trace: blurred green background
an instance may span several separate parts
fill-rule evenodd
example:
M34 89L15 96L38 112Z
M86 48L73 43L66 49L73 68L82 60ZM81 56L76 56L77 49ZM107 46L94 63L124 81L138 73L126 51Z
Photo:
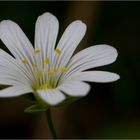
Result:
M139 91L140 67L140 2L123 2L119 1L93 2L74 2L52 1L32 2L30 1L20 2L14 1L16 2L0 2L0 21L6 19L10 19L17 22L32 42L34 42L34 28L37 17L47 11L56 15L60 23L60 33L58 37L59 39L65 29L73 20L79 19L87 24L87 32L84 38L80 44L78 50L80 50L92 45L99 44L108 44L113 46L119 51L119 56L116 62L111 65L95 69L98 70L105 70L117 73L121 76L120 80L116 82L107 84L103 84L89 83L92 87L88 96L68 106L56 108L52 108L53 112L53 117L58 136L60 138L134 138L140 138L140 95ZM9 99L0 99L0 138L50 138L46 120L44 113L33 114L25 114L23 109L31 104L26 101L19 98L11 98ZM0 42L0 47L6 50L6 48L2 42Z

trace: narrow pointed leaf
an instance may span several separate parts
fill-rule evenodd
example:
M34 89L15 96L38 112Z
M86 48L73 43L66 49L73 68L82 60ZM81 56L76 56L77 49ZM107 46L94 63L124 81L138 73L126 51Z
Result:
M25 113L35 113L47 111L47 109L50 107L43 107L37 104L36 104L34 105L33 105L29 107L24 110Z
M70 97L70 96L66 98L67 99L58 105L59 106L61 106L68 105L75 102L76 101L82 98L83 97Z

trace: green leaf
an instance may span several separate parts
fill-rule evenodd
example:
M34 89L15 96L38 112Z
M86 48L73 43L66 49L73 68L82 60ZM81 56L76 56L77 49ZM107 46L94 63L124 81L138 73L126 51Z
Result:
M49 106L44 107L40 105L36 104L34 105L33 105L29 107L24 110L25 113L35 113L42 112L46 111L49 107Z

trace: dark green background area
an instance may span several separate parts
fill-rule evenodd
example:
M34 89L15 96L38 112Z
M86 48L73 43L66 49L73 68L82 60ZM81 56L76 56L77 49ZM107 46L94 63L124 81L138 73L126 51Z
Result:
M111 71L119 74L122 78L118 81L113 83L103 84L90 83L92 88L88 96L68 106L56 108L53 108L53 112L55 125L59 138L140 138L140 94L139 90L140 68L140 2L91 2L65 2L61 1L57 2L53 1L39 2L31 2L26 1L22 2L4 2L0 1L0 20L9 19L14 21L19 24L33 44L34 42L34 28L37 17L47 11L53 13L58 19L60 23L60 33L58 37L59 39L68 24L74 20L80 19L87 24L87 34L79 46L79 50L95 44L108 44L114 46L118 51L119 55L117 61L111 65L95 69L97 70L102 70ZM45 114L41 113L37 114L26 114L23 112L25 107L27 107L32 104L19 98L14 98L12 99L0 99L0 138L50 138L50 136L45 118ZM6 48L2 42L0 42L0 47L6 50Z

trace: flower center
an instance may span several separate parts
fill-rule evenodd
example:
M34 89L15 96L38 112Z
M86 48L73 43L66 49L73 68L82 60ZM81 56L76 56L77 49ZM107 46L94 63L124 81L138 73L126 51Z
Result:
M68 71L68 68L66 67L61 66L59 67L54 66L55 62L51 62L50 58L46 57L43 61L43 63L41 59L42 59L41 51L40 49L36 49L34 52L35 59L35 63L29 65L29 62L25 59L22 60L22 64L26 66L29 66L31 68L33 76L34 76L34 80L35 78L33 85L32 83L32 88L35 90L45 90L49 89L56 88L58 83L58 80L62 73L64 73ZM61 49L60 51L57 47L55 50L55 52L58 56L58 57L62 54Z
M53 88L48 84L44 84L40 86L38 85L34 85L33 88L35 90L45 90Z

